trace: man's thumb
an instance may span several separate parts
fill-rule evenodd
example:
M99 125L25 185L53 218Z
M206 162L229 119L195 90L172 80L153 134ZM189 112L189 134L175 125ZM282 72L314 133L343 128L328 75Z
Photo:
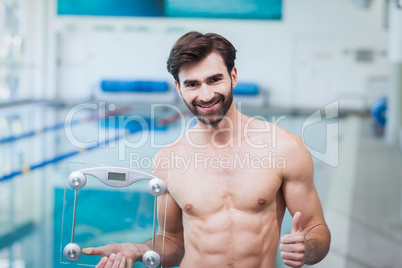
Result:
M93 254L93 248L84 248L83 250L82 248L82 253L87 254L85 255L89 255Z
M291 232L292 234L302 230L302 228L300 223L301 215L301 211L300 213L299 211L295 213L292 220L292 228Z

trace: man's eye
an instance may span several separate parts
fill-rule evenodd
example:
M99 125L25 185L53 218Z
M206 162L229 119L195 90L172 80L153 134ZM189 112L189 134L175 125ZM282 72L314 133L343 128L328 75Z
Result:
M187 87L191 87L189 88L194 87L197 85L194 83L190 83L192 84L187 84Z
M217 82L221 80L221 78L213 78L212 80L213 82Z

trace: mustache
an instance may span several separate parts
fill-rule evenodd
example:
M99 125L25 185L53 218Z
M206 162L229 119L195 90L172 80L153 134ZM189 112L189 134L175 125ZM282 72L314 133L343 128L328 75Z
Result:
M219 94L220 95L218 95L214 97L208 102L194 100L192 103L193 106L198 106L200 105L205 106L213 104L219 101L220 100L224 100L224 96Z

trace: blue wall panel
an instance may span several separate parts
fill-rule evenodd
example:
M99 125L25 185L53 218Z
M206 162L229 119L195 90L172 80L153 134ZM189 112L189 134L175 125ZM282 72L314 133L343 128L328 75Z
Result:
M163 16L163 0L58 0L58 15L78 15L101 16L136 16L145 17Z
M282 0L214 0L194 1L182 0L165 0L165 15L169 17L190 17L213 18L249 19L267 19L280 20L282 16Z
M282 17L282 0L199 0L195 1L183 0L58 0L58 15L65 15L109 16L160 17L210 18L248 19L280 20Z

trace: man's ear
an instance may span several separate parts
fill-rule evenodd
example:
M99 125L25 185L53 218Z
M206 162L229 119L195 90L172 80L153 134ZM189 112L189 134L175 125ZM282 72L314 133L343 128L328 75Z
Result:
M183 97L182 96L179 83L175 80L175 86L177 91L179 95L179 96Z
M235 67L234 66L231 72L232 88L235 88L237 84L237 68Z

